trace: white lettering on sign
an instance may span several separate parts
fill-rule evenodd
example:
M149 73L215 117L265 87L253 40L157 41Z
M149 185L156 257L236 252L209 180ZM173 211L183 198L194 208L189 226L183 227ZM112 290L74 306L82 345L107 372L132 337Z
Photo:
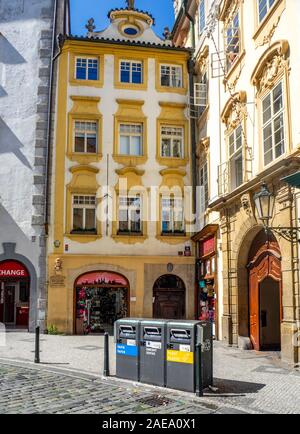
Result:
M154 342L146 341L146 347L149 348L156 349L160 349L162 348L162 344L159 342Z
M25 277L25 271L23 270L0 270L0 277Z
M191 352L191 347L188 345L180 345L179 351L184 352Z

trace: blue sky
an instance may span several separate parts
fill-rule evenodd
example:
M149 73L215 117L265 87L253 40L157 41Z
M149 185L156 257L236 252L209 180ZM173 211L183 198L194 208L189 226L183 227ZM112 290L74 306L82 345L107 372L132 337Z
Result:
M95 19L96 30L102 30L108 26L109 22L107 14L110 9L117 8L126 7L126 3L125 0L71 0L71 15L72 35L85 35L87 31L84 27L88 19L92 17ZM136 8L150 12L155 19L156 23L154 29L157 34L161 36L163 32L164 27L168 26L171 30L174 23L173 0L136 0L135 5Z

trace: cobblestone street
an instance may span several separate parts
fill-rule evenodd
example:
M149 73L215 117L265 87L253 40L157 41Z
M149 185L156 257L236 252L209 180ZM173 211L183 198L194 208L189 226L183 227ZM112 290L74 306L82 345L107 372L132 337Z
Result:
M101 379L103 347L102 337L96 336L77 337L57 336L42 336L41 349L41 366L32 364L34 343L33 336L23 333L7 333L7 347L0 348L0 413L103 413L107 414L152 413L158 414L245 413L300 413L300 371L290 370L282 365L277 353L258 353L251 351L246 352L226 346L222 343L216 342L214 352L214 386L218 389L216 392L206 391L204 398L197 398L190 394L128 383L116 380L113 376L108 379ZM114 374L115 366L113 344L111 340L111 373Z

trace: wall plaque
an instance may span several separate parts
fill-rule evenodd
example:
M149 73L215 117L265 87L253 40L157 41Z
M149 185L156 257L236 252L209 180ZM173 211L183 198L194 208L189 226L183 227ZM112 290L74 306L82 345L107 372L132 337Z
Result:
M54 276L50 276L50 286L53 287L64 287L65 285L65 277L60 275L56 275Z

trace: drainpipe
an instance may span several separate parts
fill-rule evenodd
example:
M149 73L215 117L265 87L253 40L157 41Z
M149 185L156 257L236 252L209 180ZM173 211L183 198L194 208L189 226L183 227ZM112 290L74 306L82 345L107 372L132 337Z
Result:
M44 217L45 235L47 236L49 232L49 220L48 216L49 212L49 204L50 182L50 173L51 167L50 163L51 153L51 139L52 115L53 93L54 68L54 64L61 52L61 48L56 56L55 54L56 48L57 15L58 17L58 0L55 0L54 4L53 15L52 47L49 80L48 110L47 113L47 137L46 152L45 181L45 204ZM67 13L69 16L69 9L67 12L67 2L69 6L69 0L65 0L64 5L64 25L63 30L66 31L66 23Z
M193 203L193 212L195 215L197 208L197 203L196 205L197 198L196 194L197 190L197 173L196 150L196 120L191 118L191 143L192 165ZM191 56L188 62L189 81L190 97L190 105L194 100L194 81L195 61ZM190 20L192 39L192 47L195 51L195 21L193 17L189 14L188 10L188 6L189 0L184 0L184 10L186 17Z

